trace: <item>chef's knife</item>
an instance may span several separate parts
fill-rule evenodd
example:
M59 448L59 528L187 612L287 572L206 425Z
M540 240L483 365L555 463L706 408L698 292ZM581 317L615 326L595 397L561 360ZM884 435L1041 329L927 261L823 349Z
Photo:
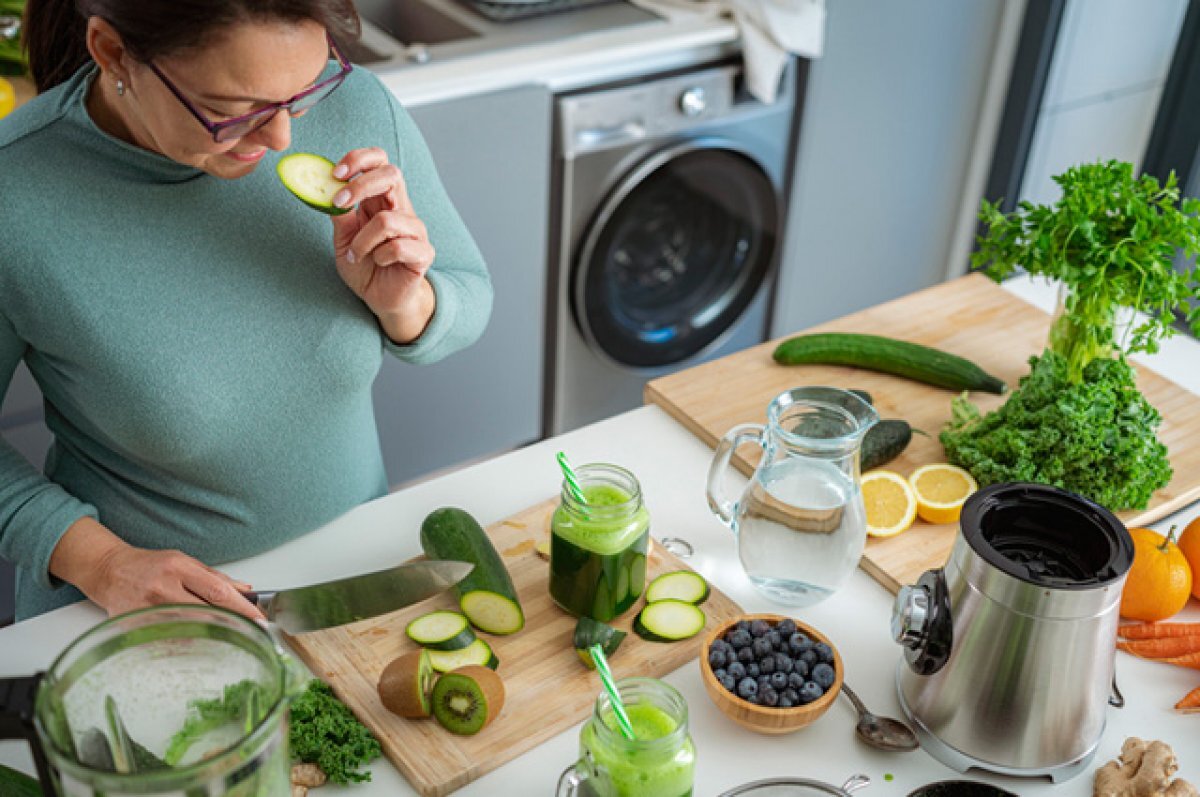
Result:
M474 569L473 563L447 560L422 560L371 573L313 585L277 591L261 591L245 593L245 597L257 605L267 618L287 633L294 634L340 625L390 612L431 597L456 584Z

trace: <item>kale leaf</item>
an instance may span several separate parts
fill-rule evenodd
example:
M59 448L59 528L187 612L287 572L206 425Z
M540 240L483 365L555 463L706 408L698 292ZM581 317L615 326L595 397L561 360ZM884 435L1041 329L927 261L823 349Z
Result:
M381 756L381 747L374 736L334 694L330 686L315 678L291 705L289 740L293 758L305 763L316 764L325 772L331 782L342 784L371 780L370 772L359 772L358 768Z
M220 698L192 700L190 710L183 726L169 741L163 760L168 766L178 766L192 745L209 733L229 723L239 722L251 729L260 719L261 707L270 705L266 687L250 678L232 684L226 685Z
M1085 366L1082 382L1071 381L1067 359L1049 350L1030 359L1031 370L1002 407L984 417L963 395L953 400L951 420L939 436L950 461L970 471L981 485L1013 481L1050 484L1084 496L1112 510L1144 508L1155 490L1168 484L1172 474L1165 447L1155 436L1162 417L1137 389L1134 370L1122 357L1094 359Z

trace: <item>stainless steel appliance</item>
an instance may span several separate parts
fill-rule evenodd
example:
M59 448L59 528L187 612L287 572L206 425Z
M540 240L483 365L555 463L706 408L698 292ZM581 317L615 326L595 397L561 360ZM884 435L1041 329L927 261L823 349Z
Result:
M806 63L799 60L788 72L779 100L767 106L746 94L741 68L735 64L710 65L615 86L593 88L557 97L555 127L554 215L551 227L550 339L553 345L547 369L546 432L553 435L638 406L649 377L731 352L764 340L771 288L782 244L785 190L792 156L798 85L803 85Z
M897 597L892 623L893 636L906 648L896 676L900 700L926 751L960 773L972 767L1011 775L1048 776L1056 782L1069 779L1087 767L1103 735L1113 673L1120 596L1133 556L1133 543L1125 527L1107 510L1074 494L1041 484L997 484L978 491L964 504L959 534L945 568L924 572L916 585L903 587Z

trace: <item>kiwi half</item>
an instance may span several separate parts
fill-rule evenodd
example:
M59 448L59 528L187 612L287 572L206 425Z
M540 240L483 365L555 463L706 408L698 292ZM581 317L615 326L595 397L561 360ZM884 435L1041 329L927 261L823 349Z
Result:
M431 711L430 694L437 676L427 650L421 649L406 653L395 659L386 666L379 679L378 690L382 703L387 709L400 716L410 718L429 718Z
M479 665L467 665L442 675L435 684L432 696L432 714L450 732L461 735L474 735L488 725L501 711L505 697L503 681L495 671Z

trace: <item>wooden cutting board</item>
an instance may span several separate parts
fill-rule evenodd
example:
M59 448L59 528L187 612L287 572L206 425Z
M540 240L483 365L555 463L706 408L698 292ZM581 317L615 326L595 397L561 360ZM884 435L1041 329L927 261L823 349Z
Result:
M936 436L949 417L954 392L886 374L839 366L780 366L770 356L782 338L649 382L644 393L647 401L657 404L712 447L733 425L749 422L765 424L767 404L782 391L804 385L830 385L871 391L881 417L905 418L914 427L930 433L928 438L916 435L905 453L885 467L905 475L922 465L946 459ZM835 320L805 331L871 333L913 341L966 357L1015 388L1020 377L1028 373L1028 358L1043 351L1051 317L982 276L975 273ZM1174 475L1169 485L1155 494L1146 510L1118 513L1127 526L1148 524L1200 499L1200 397L1148 369L1137 368L1139 388L1164 417L1158 436L1168 448ZM897 537L869 541L860 566L892 591L915 581L924 570L944 565L957 533L956 525L930 525L918 519L913 528ZM751 475L762 451L744 445L733 459L740 472ZM1004 397L975 392L971 397L985 413L1003 404Z
M375 687L380 673L393 658L417 647L403 632L410 619L438 608L458 609L452 592L387 615L344 626L288 637L288 642L315 675L329 683L337 695L378 738L385 754L423 797L444 796L588 718L602 688L598 675L583 666L571 645L576 619L555 606L548 593L548 563L535 553L535 542L549 535L549 519L558 501L554 498L489 527L488 532L510 571L526 616L526 627L515 635L504 637L480 633L501 661L498 671L505 682L506 700L501 715L476 736L455 736L433 720L408 720L393 715L382 706ZM645 642L630 630L642 602L610 624L629 633L609 662L615 677L664 676L696 658L704 633L685 641L670 644ZM703 606L710 629L744 613L738 605L714 587ZM660 574L686 568L685 564L656 544L648 560L647 581Z

